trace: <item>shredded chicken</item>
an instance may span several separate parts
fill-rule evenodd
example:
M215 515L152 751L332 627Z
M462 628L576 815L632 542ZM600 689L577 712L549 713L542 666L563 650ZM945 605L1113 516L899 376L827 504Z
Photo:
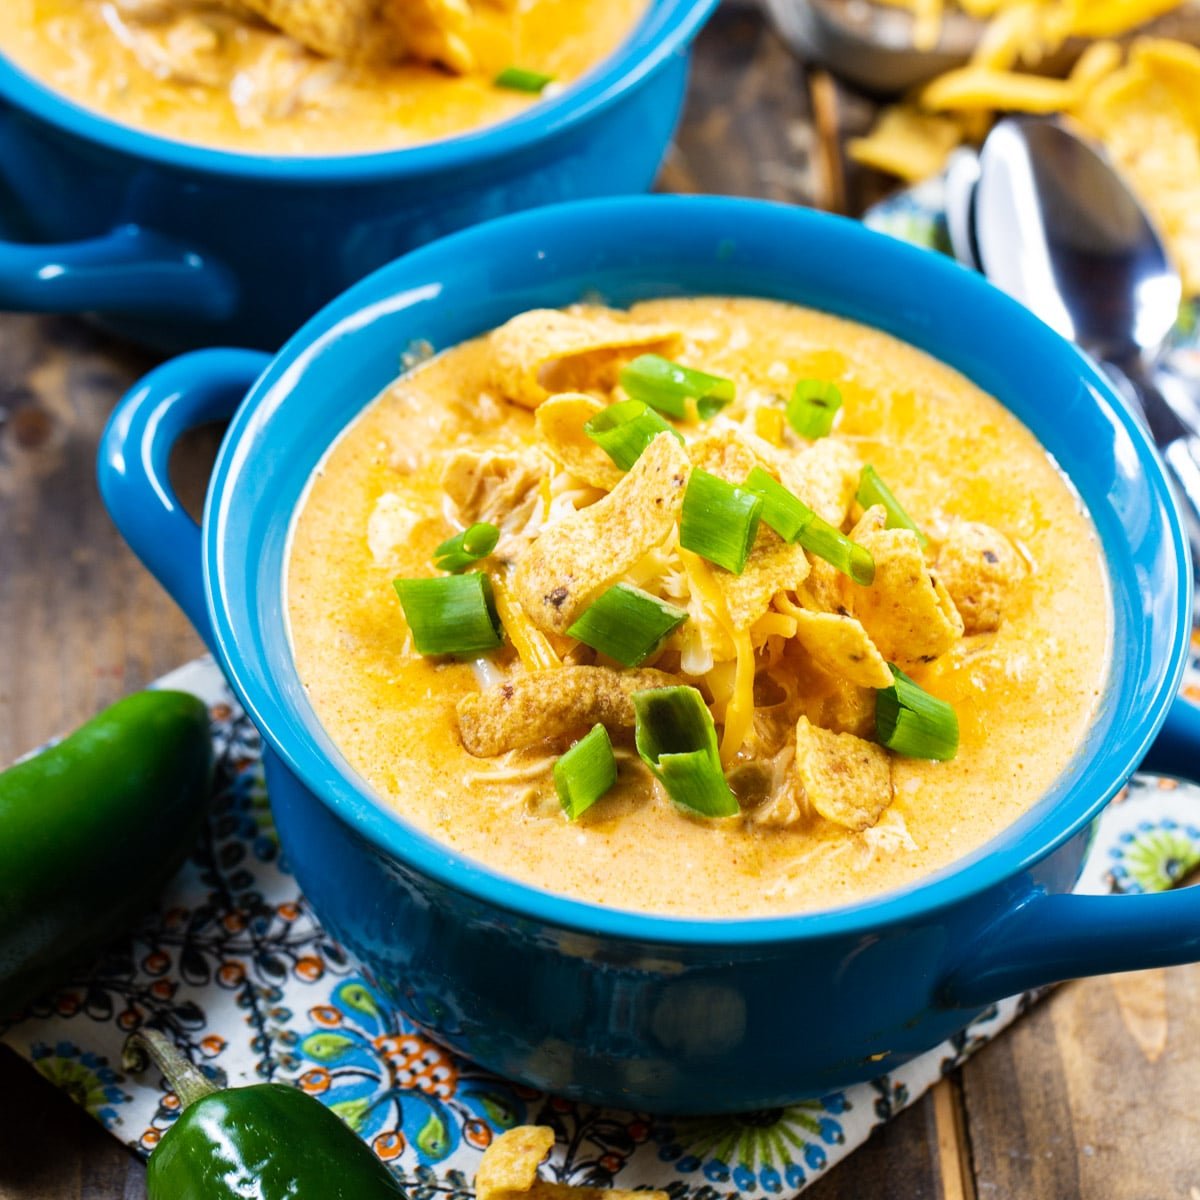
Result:
M231 58L222 52L225 39L231 36L238 20L228 10L232 7L208 3L169 3L165 0L123 0L105 11L106 20L115 37L130 51L142 67L159 78L186 85L226 87L233 78L234 67Z
M367 525L367 542L375 565L385 569L392 566L420 519L420 515L412 510L396 492L386 492L381 495L374 506Z
M441 484L452 507L448 515L453 522L465 527L477 522L493 523L501 532L501 540L496 547L495 556L502 561L512 561L535 531L531 526L535 522L540 502L538 488L550 465L538 450L479 452L465 449L456 451L447 458L442 471Z
M462 697L457 706L460 735L466 750L477 757L490 757L549 738L584 730L598 722L611 729L634 727L635 717L631 696L636 691L676 685L676 677L654 670L620 671L604 667L566 666L550 671L531 672L477 694Z

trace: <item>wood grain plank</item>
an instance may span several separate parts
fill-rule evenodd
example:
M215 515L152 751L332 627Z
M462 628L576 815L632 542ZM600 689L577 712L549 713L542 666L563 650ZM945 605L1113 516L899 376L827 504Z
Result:
M957 1073L938 1082L931 1092L936 1140L938 1169L943 1200L976 1200L976 1194L960 1075Z
M1105 977L1064 985L964 1068L964 1086L979 1197L1077 1197L1081 1200L1137 1200L1179 1197L1190 1200L1192 1190L1200 1187L1200 977L1200 965L1130 977Z
M811 155L813 135L803 70L766 25L760 13L749 7L721 7L697 44L684 122L660 180L662 190L764 197L788 203L810 203L812 198Z
M0 356L6 387L1 400L5 415L0 432L0 623L6 635L0 639L0 760L7 761L201 651L200 643L177 608L137 563L107 517L96 491L94 462L99 436L117 398L153 361L146 356L105 338L78 322L8 315L0 320ZM196 493L207 469L212 443L211 435L184 459L184 490Z
M106 338L77 321L6 315L0 321L0 632L0 762L6 762L202 651L201 643L173 603L132 557L104 512L95 488L94 459L102 427L120 394L153 363L148 356ZM0 1056L0 1199L7 1200L109 1200L144 1196L143 1168L119 1143L9 1051ZM177 483L193 505L201 495L216 441L210 431L183 445Z
M145 1196L144 1169L139 1161L95 1121L6 1047L0 1047L0 1094L5 1098L0 1136L0 1200L141 1200Z
M761 12L752 4L730 4L727 0L698 41L684 121L659 181L661 191L752 196L805 206L831 199L834 208L857 216L895 186L894 180L846 161L846 140L868 131L878 106L823 72L813 73L826 124L837 123L822 138L815 127L809 75L765 21Z

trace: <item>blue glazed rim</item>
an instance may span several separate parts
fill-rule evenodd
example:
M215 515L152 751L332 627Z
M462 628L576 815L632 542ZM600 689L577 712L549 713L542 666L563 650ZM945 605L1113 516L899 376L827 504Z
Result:
M655 0L638 25L617 50L564 91L503 122L441 141L358 155L332 156L272 156L226 151L161 137L117 122L81 106L41 84L0 55L0 98L60 129L118 153L171 168L223 177L259 179L265 182L335 183L407 178L454 170L524 151L593 117L657 70L673 54L690 43L720 0Z
M908 246L845 219L757 200L662 196L591 201L552 206L485 223L426 246L366 278L307 323L270 364L234 416L218 457L205 507L203 546L204 589L218 657L249 715L288 769L339 818L378 850L482 904L548 925L636 943L718 947L792 942L868 931L929 916L1023 873L1084 829L1132 775L1161 726L1181 681L1190 633L1190 557L1181 521L1162 463L1142 426L1088 359L1000 291L941 256ZM441 271L474 271L494 284L495 265L488 260L548 242L558 249L595 231L628 231L656 221L658 238L687 237L705 225L733 231L759 227L757 236L808 240L852 275L865 262L901 296L942 295L951 312L974 308L988 336L993 370L1003 376L1005 335L1014 336L1026 358L1052 361L1078 385L1072 402L1096 408L1113 435L1113 462L1143 489L1141 514L1097 516L1101 537L1126 519L1156 522L1163 529L1124 582L1123 597L1153 606L1156 635L1131 643L1162 665L1158 683L1138 679L1141 706L1128 713L1116 736L1102 738L1107 699L1086 744L1067 771L1032 809L989 843L924 880L847 906L796 915L708 920L605 908L543 891L500 874L440 844L375 798L345 762L313 745L314 714L307 707L300 684L293 669L286 680L270 670L269 686L255 682L240 630L230 618L225 560L240 534L228 494L250 461L254 440L308 369L336 356L338 344L362 334L378 316L441 296ZM894 333L901 318L848 303L825 308ZM714 261L737 261L737 240L714 235ZM642 265L636 253L628 252L612 270L635 278ZM1181 582L1168 596L1152 585L1165 567ZM1075 775L1092 771L1096 791L1084 796ZM938 355L986 387L988 382L946 353ZM897 299L911 320L921 321L922 307ZM940 330L931 325L913 343L936 341ZM730 287L730 294L781 294ZM531 296L512 296L517 312ZM256 650L262 629L249 630ZM362 409L346 412L343 427Z

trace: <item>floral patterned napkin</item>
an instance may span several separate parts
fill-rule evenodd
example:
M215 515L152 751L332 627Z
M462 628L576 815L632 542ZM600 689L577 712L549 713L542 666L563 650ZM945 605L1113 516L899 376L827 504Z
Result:
M259 739L211 659L201 659L162 679L161 686L193 691L209 704L219 769L212 813L196 850L139 931L57 993L36 1004L1 1037L137 1153L147 1155L178 1114L178 1100L153 1073L135 1079L120 1073L120 1052L126 1032L147 1021L166 1029L214 1079L236 1085L269 1079L296 1084L334 1109L388 1162L416 1200L467 1198L482 1149L504 1128L523 1122L549 1123L558 1134L551 1170L563 1182L664 1188L677 1200L729 1200L750 1194L797 1192L864 1141L874 1128L905 1107L1013 1020L1034 998L1012 998L991 1009L958 1036L889 1076L783 1108L731 1117L673 1119L580 1106L502 1080L449 1053L396 1012L352 966L343 950L323 932L280 856L260 768ZM1089 892L1161 890L1200 866L1200 787L1166 778L1138 777L1103 816L1079 888Z

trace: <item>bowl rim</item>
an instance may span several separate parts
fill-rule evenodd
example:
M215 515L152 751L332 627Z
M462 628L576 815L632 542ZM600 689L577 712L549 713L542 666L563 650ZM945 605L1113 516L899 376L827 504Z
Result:
M121 123L62 95L0 53L0 99L71 135L111 151L168 168L218 177L278 183L348 183L410 178L471 167L529 150L597 115L662 66L670 56L692 41L720 0L653 0L620 46L556 96L542 100L516 116L448 138L412 146L343 155L272 155L226 150L170 138Z
M418 873L485 906L553 927L639 944L726 947L804 942L911 922L966 901L1026 871L1082 832L1128 780L1161 728L1182 680L1191 633L1190 554L1180 514L1162 463L1146 429L1091 360L996 287L939 254L904 243L848 219L764 200L707 196L640 196L569 202L496 219L438 240L374 272L318 313L281 349L247 394L230 423L214 468L202 518L204 590L218 660L249 715L298 784L373 847ZM1163 545L1182 582L1171 611L1175 629L1165 672L1142 710L1124 754L1113 761L1106 785L1076 802L1074 816L1034 840L1035 829L1012 833L1046 801L1044 796L981 847L906 885L836 908L769 916L702 918L605 907L521 882L449 847L387 807L347 764L339 766L309 742L296 746L276 734L273 710L286 720L287 705L269 693L284 690L274 672L268 690L242 672L238 633L223 602L228 583L222 569L227 514L226 485L240 467L263 419L259 407L282 387L287 393L331 338L369 326L383 296L398 296L391 275L449 255L461 261L480 261L478 241L500 237L515 242L547 221L568 219L584 227L618 231L632 226L647 207L679 210L678 221L708 209L732 222L754 219L755 213L788 214L787 219L848 237L868 239L910 279L929 274L964 297L1003 308L1024 334L1061 354L1109 421L1129 436L1149 498L1164 521ZM985 854L981 851L1008 837L1007 842ZM1112 748L1096 746L1093 756Z

